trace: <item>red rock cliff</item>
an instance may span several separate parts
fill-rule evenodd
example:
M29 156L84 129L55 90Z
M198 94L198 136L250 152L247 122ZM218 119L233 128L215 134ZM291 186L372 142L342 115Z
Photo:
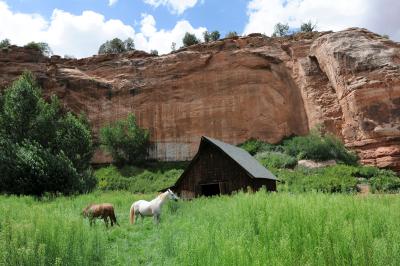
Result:
M149 129L154 143L151 153L152 157L164 160L189 160L196 151L200 136L205 135L236 144L252 137L274 143L286 136L306 134L314 125L321 124L344 140L347 146L356 150L359 154L363 163L400 170L400 45L363 29L354 28L334 33L330 32L301 34L284 38L267 38L255 33L243 38L226 39L211 43L193 46L165 56L155 57L139 51L117 55L103 55L77 60L68 60L57 57L45 58L33 50L15 47L0 52L0 87L12 82L23 70L28 69L35 73L46 94L56 93L71 110L86 112L96 132L104 123L128 116L129 111L135 113L140 125ZM99 153L95 157L95 162L101 162L108 159Z

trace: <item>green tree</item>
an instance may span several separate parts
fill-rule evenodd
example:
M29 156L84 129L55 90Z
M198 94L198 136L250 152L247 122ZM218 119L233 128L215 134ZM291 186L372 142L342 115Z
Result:
M235 31L232 31L228 32L225 36L225 38L231 38L239 36L237 35L239 34Z
M277 23L274 27L274 31L272 35L272 37L280 37L287 36L289 33L289 26L286 22L286 24L281 23Z
M184 47L186 47L200 43L200 42L195 35L188 32L186 32L185 36L183 38L183 43Z
M146 157L149 144L149 132L145 129L140 128L137 124L135 116L131 113L126 119L117 121L100 129L100 139L103 149L110 153L115 163L119 165L128 164L136 164L142 162Z
M82 119L62 110L57 97L53 96L49 103L42 98L40 88L30 73L26 72L5 91L5 95L1 97L0 112L0 172L0 192L20 194L26 194L41 195L46 192L54 193L58 192L67 194L90 190L95 184L95 179L90 173L90 162L93 151L91 133L87 123Z
M124 44L126 51L131 51L135 50L135 46L134 41L133 39L129 37L130 38L127 38L124 42Z
M212 41L216 41L220 39L220 35L219 31L214 31L210 33L210 40Z
M0 41L0 49L7 48L11 45L10 40L8 39L2 39L4 40Z
M123 52L135 50L135 47L134 42L132 38L129 38L124 41L118 38L114 38L114 39L106 41L106 42L102 44L99 48L98 54L106 54L123 53Z
M171 44L171 49L172 51L176 51L176 44L177 43L173 42Z
M313 24L310 19L310 21L302 23L300 29L301 32L312 32L316 30L317 26L316 22L315 24Z
M150 54L157 56L158 56L158 51L156 50L152 50L151 49Z
M210 33L208 31L204 31L203 34L203 38L205 43L211 42L209 41L211 40Z
M43 42L31 42L27 44L23 47L34 49L40 51L42 55L46 56L48 57L52 55L53 53L50 47L47 43Z

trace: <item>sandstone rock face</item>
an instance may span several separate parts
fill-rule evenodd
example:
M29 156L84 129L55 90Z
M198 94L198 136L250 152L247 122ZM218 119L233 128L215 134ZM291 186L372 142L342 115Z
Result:
M131 112L135 114L140 125L149 129L152 137L151 157L163 160L188 160L195 154L201 136L206 135L234 144L242 142L252 137L275 143L288 136L305 134L313 127L320 124L345 141L346 145L358 152L363 163L400 170L400 45L363 29L354 28L339 32L308 33L282 38L268 38L259 34L252 34L248 37L225 39L216 42L189 47L167 55L157 57L138 51L117 55L103 55L77 60L69 60L58 57L44 58L34 51L16 47L0 51L0 87L11 83L23 70L28 69L35 73L46 95L54 93L59 96L66 107L76 112L85 111L94 128L95 134L103 124L125 117ZM93 162L106 162L111 159L98 152Z

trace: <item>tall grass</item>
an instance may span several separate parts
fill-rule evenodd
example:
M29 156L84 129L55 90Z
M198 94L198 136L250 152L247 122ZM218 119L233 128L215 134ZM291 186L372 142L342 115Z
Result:
M150 199L156 195L133 195L126 192L96 193L72 198L60 198L40 202L28 197L0 197L0 265L400 265L400 197L396 195L375 195L363 197L348 195L266 193L262 191L255 194L240 193L231 197L202 198L187 202L169 203L164 207L161 224L156 227L150 218L131 226L128 221L128 214L131 203L140 198ZM91 202L109 202L114 204L119 222L122 226L108 229L100 221L92 228L79 215L82 207Z

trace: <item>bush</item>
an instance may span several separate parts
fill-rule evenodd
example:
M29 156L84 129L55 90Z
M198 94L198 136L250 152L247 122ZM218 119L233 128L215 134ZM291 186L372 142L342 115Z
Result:
M303 159L307 159L319 161L331 160L331 159L351 165L356 165L358 160L357 156L353 153L347 150L341 141L334 136L329 134L322 136L318 131L312 131L309 135L296 137L284 141L283 145L286 153L291 156L295 157L300 160Z
M200 42L195 35L188 32L187 31L183 38L183 43L184 47L186 47L200 43Z
M99 169L95 173L98 180L98 188L105 191L108 190L127 190L133 193L140 193L155 192L174 184L175 182L184 171L181 169L171 169L163 171L157 168L152 171L135 167L127 166L119 169L115 166L110 166L108 167Z
M319 169L308 169L298 168L294 171L286 170L279 170L275 172L277 176L283 183L279 186L280 190L295 192L302 192L315 191L327 193L351 193L357 191L357 180L353 175L355 170L354 167L343 165L337 165Z
M315 23L314 25L311 21L307 21L309 22L302 23L300 29L301 32L312 32L317 29L317 24Z
M115 163L119 165L130 164L137 164L143 162L147 155L147 151L149 144L149 134L147 130L141 128L137 125L135 116L133 114L129 114L127 119L117 121L100 129L100 140L103 148L111 154Z
M37 42L39 43L34 42L30 42L23 47L28 48L34 49L38 51L43 55L48 57L52 55L53 53L50 47L47 43L43 42Z
M225 38L233 38L238 36L238 33L235 31L232 31L228 32L225 36Z
M107 41L100 46L98 52L98 54L108 54L121 53L129 51L135 50L135 47L134 42L132 38L129 38L124 41L118 38L114 38L114 39Z
M280 152L274 152L268 151L270 152L264 152L256 154L255 158L265 167L268 168L294 168L297 164L297 159L294 157L285 154Z
M272 35L272 37L281 37L289 35L289 26L286 22L286 24L281 23L277 23L274 27L274 31Z
M378 170L378 172L368 180L371 187L373 193L390 193L399 192L400 190L400 178L393 171L387 170Z
M245 150L254 156L255 155L258 153L268 151L284 152L282 146L278 145L273 145L259 140L253 139L252 138L237 146Z
M215 41L219 40L220 36L220 33L218 31L214 31L210 33L211 32L205 31L203 34L204 42L209 43L207 42Z
M45 102L41 95L40 89L30 73L25 73L5 91L5 95L1 97L0 112L0 192L20 194L28 194L40 196L47 192L52 193L63 193L68 194L90 190L95 184L93 178L90 174L90 162L93 152L93 148L90 130L86 122L70 113L64 113L61 108L57 97L52 97L50 103Z
M10 40L8 39L2 39L4 40L0 41L0 49L7 48L11 45Z

